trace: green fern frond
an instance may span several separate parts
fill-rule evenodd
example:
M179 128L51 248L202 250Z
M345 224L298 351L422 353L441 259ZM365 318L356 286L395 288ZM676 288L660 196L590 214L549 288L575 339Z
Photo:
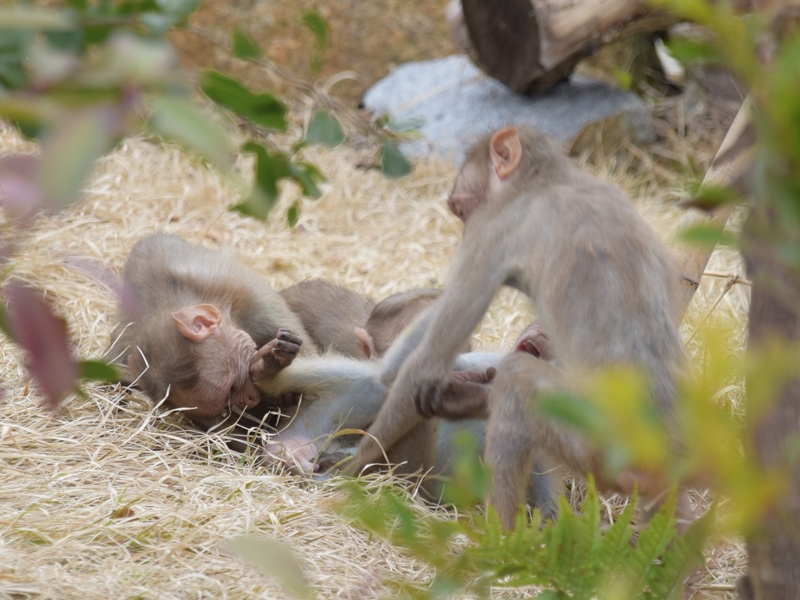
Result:
M703 550L706 542L709 538L716 511L713 505L703 517L694 522L684 534L675 538L663 554L661 567L654 570L648 586L652 593L652 598L660 600L671 600L679 598L683 589L684 580L696 566L704 564Z
M631 590L636 592L635 598L646 598L647 584L653 570L664 553L668 545L675 537L676 520L674 516L676 504L676 495L674 489L666 501L660 508L650 521L647 527L641 529L635 548L629 554L625 564L625 570L631 586Z
M606 597L649 600L678 600L687 572L702 560L702 544L709 534L711 515L693 526L683 538L675 539L675 494L671 495L647 526L641 529L636 547L631 544L635 497L605 533L601 530L600 503L594 485L590 480L580 514L575 514L563 497L559 499L560 517L542 524L535 512L532 525L521 519L514 532L505 533L495 512L490 508L485 516L458 520L419 511L408 495L387 489L369 490L357 485L350 489L350 498L344 511L372 532L404 548L411 554L428 562L434 579L427 589L396 581L392 587L406 598L441 598L460 592L481 598L489 596L492 585L510 588L533 585L551 588L538 596L544 600L586 600ZM466 542L453 543L456 536L466 536Z
M603 536L596 553L597 561L601 566L604 572L610 576L619 573L629 554L632 550L631 541L633 532L631 524L635 512L636 498L634 496L612 525L608 528Z
M581 507L581 514L578 518L579 528L575 544L573 575L571 579L572 596L576 599L588 599L596 595L597 582L603 572L602 566L599 560L598 553L603 541L601 534L600 504L593 477L590 476L587 482L587 493Z
M559 498L559 515L551 530L550 546L543 548L548 560L549 573L552 583L556 589L564 590L568 589L574 563L575 543L579 527L577 517L564 499Z

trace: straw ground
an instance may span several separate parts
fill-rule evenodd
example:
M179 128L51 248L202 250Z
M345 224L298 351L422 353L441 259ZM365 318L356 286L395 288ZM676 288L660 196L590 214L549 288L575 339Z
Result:
M430 574L424 565L342 521L330 507L339 497L333 486L310 484L277 470L262 470L228 451L218 437L193 431L180 416L156 410L141 394L111 386L87 385L85 397L72 396L56 414L45 409L37 392L26 383L22 354L6 340L0 341L2 400L0 411L0 598L226 598L285 597L286 591L225 548L225 540L240 534L260 532L287 545L299 559L320 597L364 598L382 594L387 577L424 585ZM107 346L114 310L115 296L102 282L68 265L76 257L89 258L118 270L136 239L155 230L165 230L211 248L229 247L279 288L310 277L323 277L377 299L414 286L442 286L461 231L443 201L455 175L451 166L436 161L419 162L413 175L399 181L387 181L376 170L358 168L364 157L353 149L315 150L308 155L331 178L320 201L306 203L297 229L290 230L282 216L298 191L287 186L273 217L265 224L227 211L237 198L220 177L175 148L160 146L146 139L130 139L99 164L81 203L62 213L41 218L28 230L8 276L38 285L66 319L81 356L99 356ZM662 146L652 149L628 149L617 155L587 157L594 170L622 186L660 235L669 241L676 221L676 166L705 168L724 130L697 122L688 127L682 100L661 107ZM716 302L713 315L735 323L730 351L741 351L747 308L747 289L735 285L718 304L726 279L709 277L697 297L686 324L686 337ZM520 295L504 290L493 304L474 341L476 347L505 349L532 316ZM691 584L700 597L731 597L732 584L745 563L740 543L718 542L709 552L709 567ZM741 273L740 261L733 252L717 252L709 269L722 274ZM0 153L37 151L6 128L0 131ZM740 411L741 382L733 382L722 396L733 410ZM610 497L606 503L611 516L625 500ZM698 512L708 504L706 496L696 495Z

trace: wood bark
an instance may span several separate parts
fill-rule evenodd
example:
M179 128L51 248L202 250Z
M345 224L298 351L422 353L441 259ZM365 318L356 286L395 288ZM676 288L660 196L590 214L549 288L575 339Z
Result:
M796 365L793 376L780 391L771 410L755 421L756 412L749 407L749 449L765 469L779 468L786 475L786 492L762 517L761 522L747 538L748 574L739 584L740 598L757 600L788 600L800 597L800 462L797 455L797 445L800 438L800 358L796 354L792 357ZM794 209L800 200L796 195L787 201L796 205L789 211L778 202L787 203L774 189L778 186L761 185L741 237L741 246L752 282L750 311L748 353L756 356L764 345L777 340L798 346L800 342L800 270L796 263L790 265L783 256L795 254L800 247L800 222ZM772 18L773 35L778 39L797 26L800 12L796 2L784 2L773 5L777 9ZM795 161L786 175L797 181L796 156ZM784 176L779 165L767 177ZM762 7L774 3L754 2Z
M794 378L781 390L772 409L756 423L750 423L750 449L765 469L780 468L787 475L786 495L778 500L747 540L749 575L740 582L740 597L756 600L787 600L800 598L800 461L791 458L800 436L800 378ZM768 207L769 199L757 199L742 233L742 244L752 285L751 296L748 353L758 353L763 344L776 340L797 343L800 339L800 273L790 268L776 255L775 240L776 223L775 212ZM786 241L797 247L800 243L800 229L796 222ZM784 233L787 226L784 222L781 227ZM800 359L797 370L800 376Z
M703 185L729 186L742 176L752 160L754 146L742 146L742 139L748 135L750 101L746 99L728 131L703 181ZM685 313L699 285L701 278L713 251L713 247L694 246L682 247L676 258L681 275L682 287L680 316ZM685 230L693 226L702 225L723 231L732 210L731 204L725 204L710 212L692 208L688 209L681 219L680 230Z
M464 19L474 48L475 60L488 74L502 82L514 91L525 94L540 93L567 77L580 59L591 54L598 46L632 34L662 30L675 22L675 18L663 11L654 10L646 0L462 0Z
M754 534L748 538L749 573L739 584L739 595L744 600L786 600L800 598L800 461L790 459L792 446L800 437L800 377L790 381L780 392L771 411L747 429L753 433L747 441L749 449L765 469L780 468L787 474L787 492L762 519ZM769 208L770 198L756 198L741 236L742 250L746 260L748 275L752 282L749 327L748 353L758 354L762 344L777 339L788 342L800 342L800 273L787 267L776 255L774 238L777 224L774 211ZM704 180L714 184L730 184L742 175L751 161L754 148L749 142L749 100L745 100ZM683 281L683 310L688 307L713 249L709 248L688 249L678 257ZM682 228L702 223L722 230L730 214L731 207L726 205L709 214L693 210L683 218ZM788 232L788 241L800 245L800 226Z

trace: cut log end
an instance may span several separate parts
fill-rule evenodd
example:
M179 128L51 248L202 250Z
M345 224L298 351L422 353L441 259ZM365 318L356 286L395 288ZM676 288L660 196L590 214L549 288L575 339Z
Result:
M465 23L476 54L479 65L484 71L513 90L522 93L526 92L539 64L540 38L535 12L529 0L498 0L494 2L487 2L483 0L462 0Z
M461 0L464 22L473 47L472 58L485 72L518 93L530 95L542 92L568 77L579 60L593 53L599 44L610 42L625 36L661 30L674 22L675 18L662 11L652 10L644 0L520 0Z

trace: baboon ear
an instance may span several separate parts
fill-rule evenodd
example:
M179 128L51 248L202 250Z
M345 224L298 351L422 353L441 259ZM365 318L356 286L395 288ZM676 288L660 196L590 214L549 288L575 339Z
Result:
M354 332L358 341L358 344L361 351L362 357L368 360L376 357L377 354L373 338L366 329L359 327L355 327Z
M186 307L175 312L171 315L180 333L189 340L195 342L200 342L217 332L221 319L221 315L218 309L214 306L210 304L201 304Z
M506 127L494 133L490 141L490 155L495 172L501 180L506 178L514 173L520 162L522 153L521 143L519 137L518 131L516 127Z

